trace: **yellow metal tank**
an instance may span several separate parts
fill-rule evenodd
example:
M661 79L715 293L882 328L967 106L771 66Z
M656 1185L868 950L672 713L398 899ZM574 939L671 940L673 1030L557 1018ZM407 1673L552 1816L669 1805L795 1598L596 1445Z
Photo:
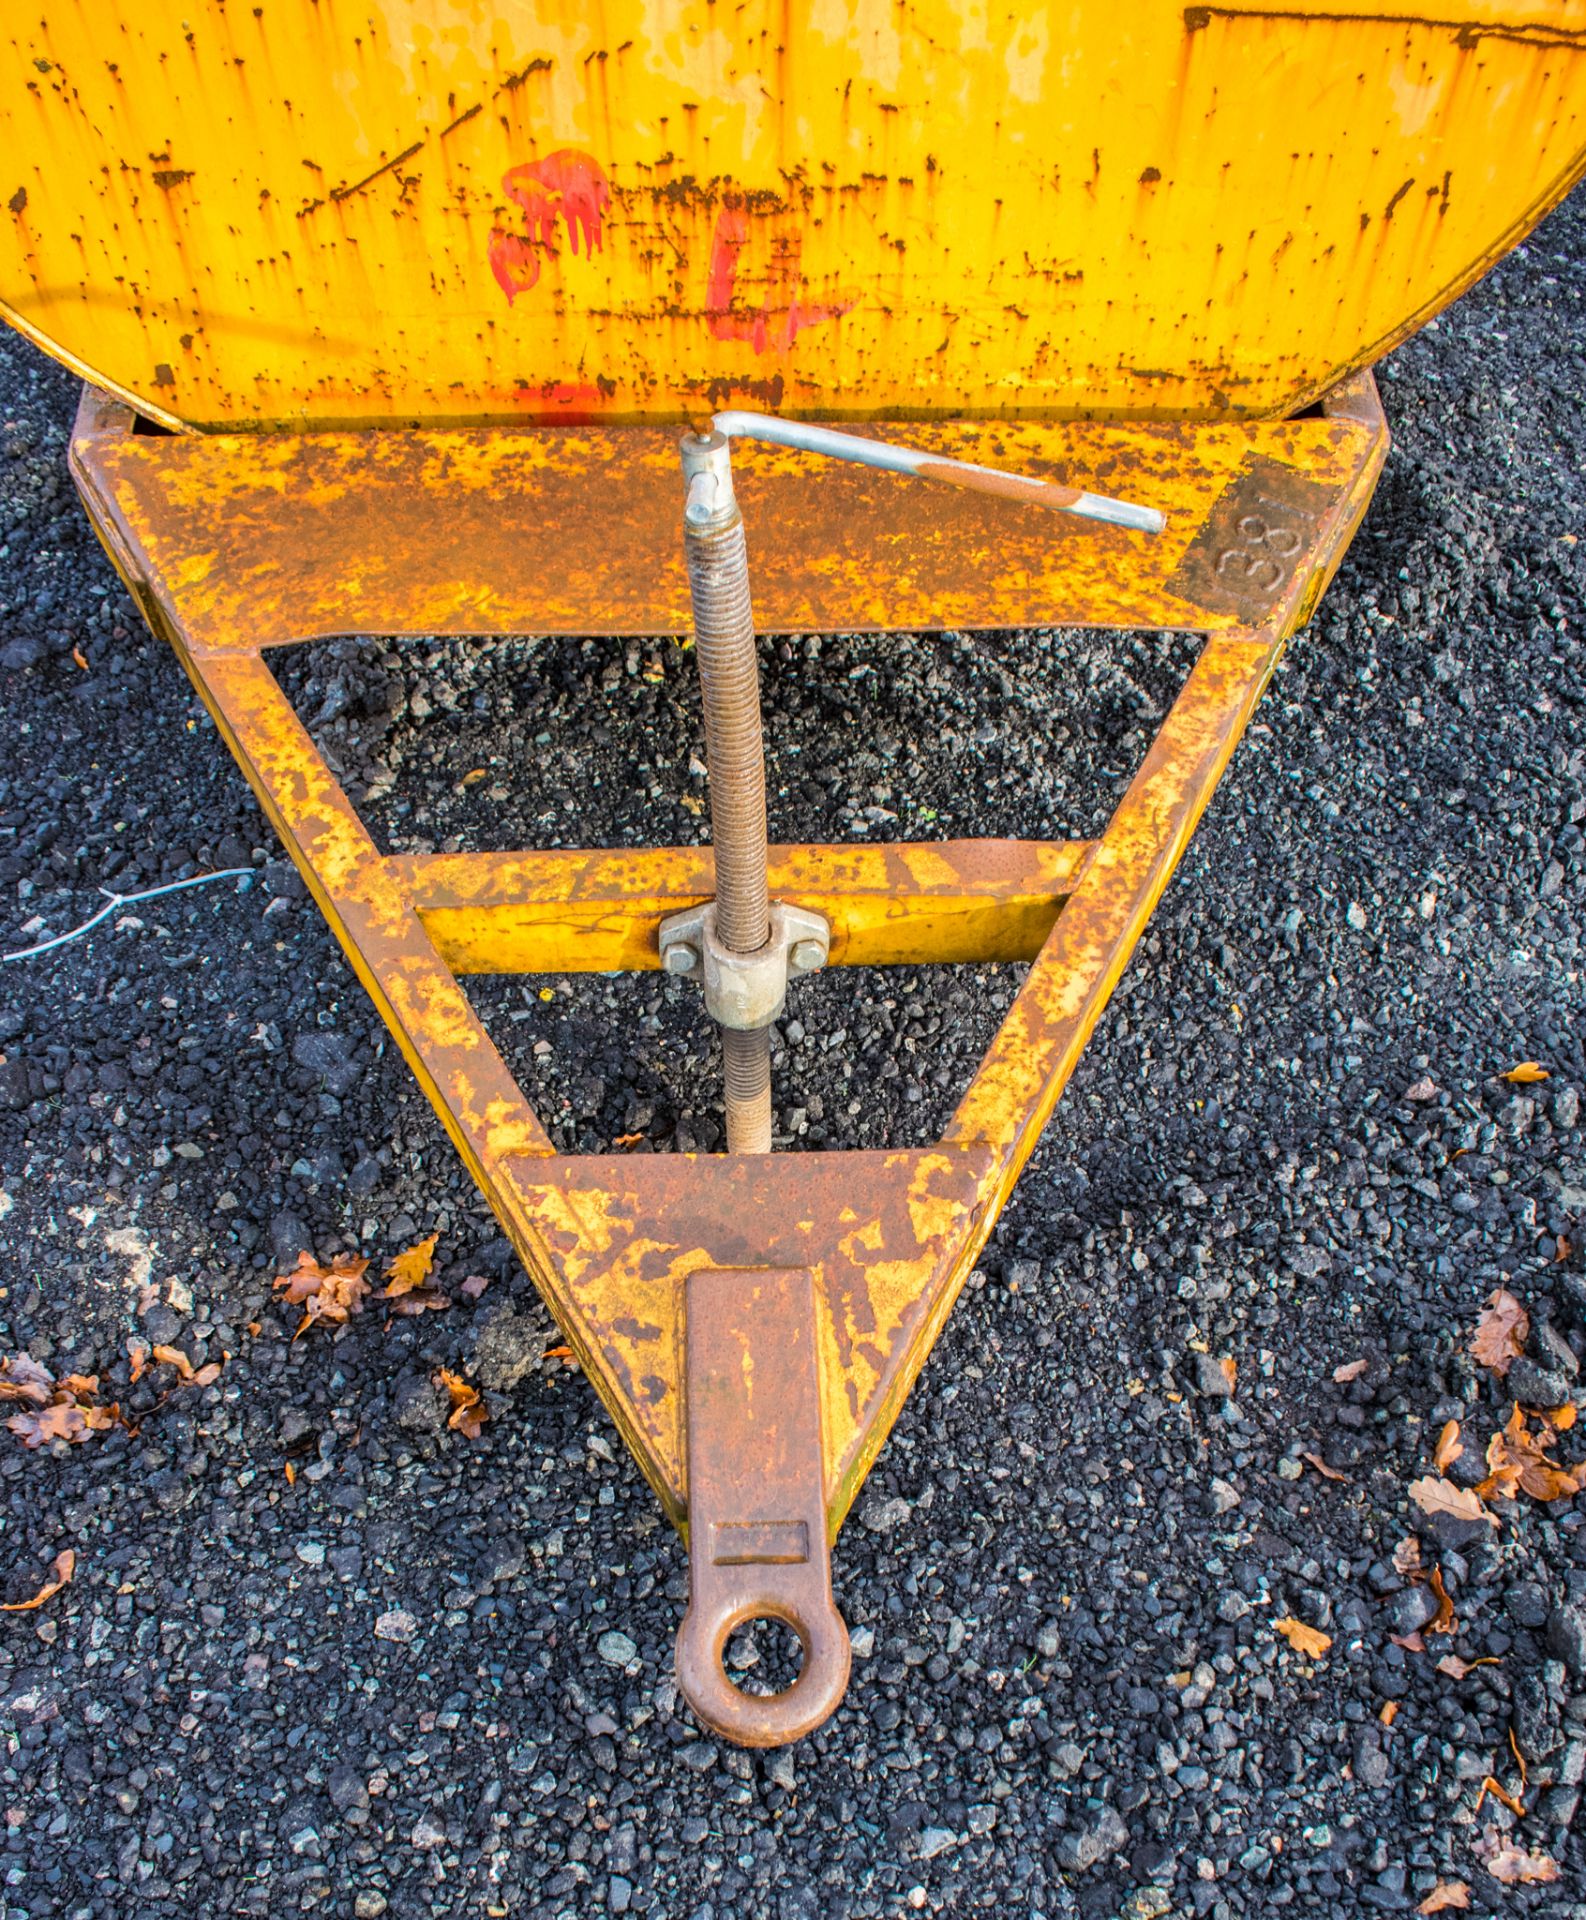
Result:
M0 312L69 363L172 427L669 419L733 404L823 417L1281 416L1373 359L1466 286L1569 188L1586 151L1586 23L1577 0L1439 0L1434 17L1337 0L1324 7L1101 0L750 0L733 8L662 0L274 0L130 6L123 0L55 0L0 27Z

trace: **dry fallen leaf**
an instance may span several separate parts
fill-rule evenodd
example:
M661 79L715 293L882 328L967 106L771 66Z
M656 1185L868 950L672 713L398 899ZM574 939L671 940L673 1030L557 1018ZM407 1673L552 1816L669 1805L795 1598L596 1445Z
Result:
M1530 1084L1547 1081L1550 1077L1550 1072L1534 1061L1523 1061L1501 1075L1501 1079L1514 1084Z
M463 1280L459 1289L464 1299L471 1303L478 1301L490 1284L489 1276L481 1275L469 1275Z
M1425 1511L1432 1513L1445 1513L1454 1518L1472 1521L1484 1521L1496 1528L1498 1521L1482 1504L1476 1493L1459 1487L1441 1477L1428 1475L1412 1482L1408 1490L1412 1499Z
M570 1346L564 1345L558 1345L547 1349L542 1357L545 1360L560 1360L576 1365L576 1358Z
M1361 1358L1335 1368L1332 1375L1333 1382L1340 1384L1351 1383L1365 1372L1369 1363L1366 1358Z
M1528 1430L1524 1410L1516 1403L1506 1427L1489 1441L1486 1458L1489 1474L1476 1488L1477 1495L1513 1500L1520 1489L1543 1503L1572 1496L1586 1483L1586 1464L1572 1468L1562 1467L1549 1456L1553 1432L1545 1424L1535 1435Z
M1469 1886L1463 1882L1437 1882L1416 1909L1423 1917L1454 1910L1464 1911L1469 1909Z
M452 1409L447 1424L449 1428L460 1430L470 1438L480 1438L482 1426L489 1416L487 1407L478 1389L450 1369L441 1369L434 1377L436 1384L444 1387L452 1401Z
M1521 1355L1529 1329L1529 1316L1520 1301L1506 1289L1500 1287L1493 1292L1481 1316L1470 1346L1471 1353L1478 1363L1501 1375L1506 1374L1513 1360Z
M1400 1541L1392 1556L1392 1565L1401 1575L1416 1581L1425 1578L1425 1571L1421 1559L1419 1539L1410 1534Z
M1332 1468L1316 1454L1311 1452L1304 1452L1301 1457L1316 1471L1327 1479L1338 1482L1347 1482L1347 1476L1341 1472Z
M1489 1793L1518 1818L1523 1818L1526 1810L1522 1801L1506 1789L1491 1775L1483 1777L1474 1810L1478 1814Z
M1570 1258L1573 1251L1572 1243L1566 1235L1560 1234L1557 1239L1553 1258L1555 1264L1562 1264Z
M1218 1367L1227 1383L1230 1392L1234 1391L1236 1387L1238 1366L1236 1361L1231 1357L1220 1357L1217 1363Z
M48 1406L54 1391L54 1379L47 1369L23 1352L0 1359L0 1400L20 1399L36 1406Z
M398 1316L415 1316L427 1310L448 1310L452 1303L447 1296L432 1288L420 1288L394 1299L388 1299L386 1303L390 1314Z
M1485 1865L1494 1880L1502 1880L1504 1887L1537 1887L1559 1878L1559 1869L1545 1853L1525 1853L1521 1847L1501 1847Z
M1437 1661L1437 1670L1454 1679L1462 1679L1470 1672L1482 1666L1500 1664L1496 1656L1485 1656L1473 1661L1467 1661L1454 1654L1446 1654Z
M645 1133L641 1131L631 1132L615 1137L613 1144L617 1147L624 1148L637 1144L647 1137Z
M385 1270L389 1283L382 1293L384 1298L396 1298L424 1285L430 1273L439 1236L438 1232L394 1256Z
M45 1583L33 1597L25 1601L0 1606L0 1611L26 1611L38 1608L60 1591L73 1579L75 1568L75 1551L66 1548L56 1556L52 1566L53 1577Z
M1440 1474L1445 1473L1448 1467L1463 1454L1463 1447L1459 1439L1460 1427L1457 1421L1451 1420L1446 1423L1441 1432L1433 1455L1434 1465Z
M129 1378L130 1384L136 1384L141 1378L148 1365L150 1357L150 1347L144 1342L136 1339L128 1341Z
M1392 1700L1387 1700L1379 1710L1379 1719L1384 1726L1391 1727L1399 1712L1399 1702Z
M388 1312L400 1316L416 1316L428 1310L448 1310L451 1300L437 1289L425 1284L431 1272L435 1248L439 1237L437 1233L396 1255L386 1269L388 1283L379 1297L388 1302Z
M174 1366L181 1377L182 1383L203 1387L210 1385L219 1377L221 1366L219 1362L209 1362L195 1370L187 1355L181 1350L172 1346L157 1345L152 1350L152 1357L155 1362Z
M1566 1431L1575 1425L1578 1410L1571 1402L1560 1407L1544 1410L1540 1416L1543 1421L1557 1431Z
M1450 1635L1456 1630L1455 1612L1452 1601L1444 1586L1440 1566L1434 1566L1428 1577L1428 1583L1434 1596L1438 1602L1438 1611L1425 1625L1423 1630L1426 1635Z
M1392 1634L1388 1636L1391 1643L1397 1645L1406 1651L1417 1653L1426 1652L1425 1642L1420 1631L1413 1631L1407 1635Z
M0 1397L26 1401L25 1409L11 1416L5 1424L31 1450L57 1440L79 1445L93 1433L107 1431L119 1419L119 1407L98 1405L98 1377L72 1374L58 1381L27 1355L18 1355L12 1362L0 1362L10 1391Z
M371 1286L363 1277L369 1264L368 1258L346 1253L336 1255L328 1268L321 1265L311 1253L302 1251L292 1272L275 1277L273 1285L283 1290L288 1304L305 1306L305 1315L294 1335L294 1340L314 1321L345 1323L352 1314L361 1312Z
M1274 1630L1283 1636L1296 1651L1314 1659L1322 1657L1332 1645L1331 1637L1293 1617L1285 1617L1273 1621Z

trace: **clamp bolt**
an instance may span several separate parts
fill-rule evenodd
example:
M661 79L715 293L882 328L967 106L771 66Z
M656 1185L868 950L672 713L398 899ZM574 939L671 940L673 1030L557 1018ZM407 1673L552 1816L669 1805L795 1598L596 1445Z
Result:
M662 957L664 969L669 975L684 975L692 972L698 967L699 957L697 950L685 942L678 942L666 945Z
M790 960L792 967L799 972L806 973L818 970L824 965L826 958L826 948L819 942L812 939L803 939L796 942L791 949Z

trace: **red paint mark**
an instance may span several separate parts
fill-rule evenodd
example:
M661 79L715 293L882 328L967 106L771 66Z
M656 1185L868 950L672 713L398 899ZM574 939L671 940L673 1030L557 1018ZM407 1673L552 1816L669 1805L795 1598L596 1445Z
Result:
M800 300L802 233L781 219L767 234L765 288L759 309L735 308L740 260L752 240L748 209L728 204L719 212L713 236L705 312L713 339L749 343L756 354L788 349L803 330L845 314L856 302L847 299L823 305Z
M570 148L510 169L502 178L503 191L523 211L527 235L493 230L487 253L494 276L511 303L518 294L531 290L541 275L541 252L558 252L558 222L565 223L572 254L579 254L581 238L586 258L603 248L603 216L611 198L608 179L600 165L590 156Z
M546 424L587 425L597 422L615 389L611 383L547 380L537 383L520 380L512 397L525 415Z

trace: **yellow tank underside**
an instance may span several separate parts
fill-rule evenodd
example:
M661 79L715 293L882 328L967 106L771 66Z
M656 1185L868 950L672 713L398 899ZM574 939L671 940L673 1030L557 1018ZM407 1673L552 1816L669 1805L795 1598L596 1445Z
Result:
M60 357L168 424L202 427L678 418L733 404L814 416L1281 416L1373 359L1467 285L1564 193L1586 164L1586 23L1579 0L1445 0L1433 21L1332 0L1325 9L1078 0L1048 5L975 0L672 1L475 0L56 1L0 27L0 311Z

